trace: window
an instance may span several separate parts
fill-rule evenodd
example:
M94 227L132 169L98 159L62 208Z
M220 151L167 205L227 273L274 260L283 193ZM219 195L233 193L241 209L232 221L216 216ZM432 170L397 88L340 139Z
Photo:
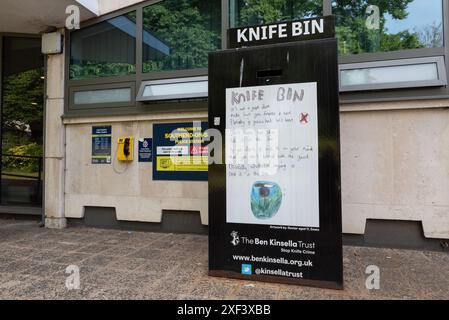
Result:
M136 46L135 42L136 34L136 13L134 11L125 15L119 16L83 29L71 33L70 70L70 80L77 80L90 79L92 78L114 76L135 74L136 65L135 60L136 54Z
M332 0L332 12L337 18L337 26L336 30L339 41L339 51L340 55L356 54L368 52L384 52L424 48L437 48L443 46L443 0L398 0L394 1L376 0Z
M225 46L227 29L233 28L303 19L332 14L336 16L336 33L339 44L341 101L345 103L394 99L429 99L449 96L446 76L449 72L449 67L446 63L448 56L445 46L446 36L444 32L449 6L448 1L439 0L192 0L153 0L141 2L85 23L82 29L70 31L66 41L70 62L67 74L67 90L69 98L65 111L71 116L100 115L110 112L119 114L140 112L150 110L146 103L153 104L151 110L156 110L158 101L167 99L172 105L183 99L196 102L175 107L185 110L205 109L204 97L206 93L208 54Z
M221 0L166 0L159 3L152 5L143 8L143 72L166 71L207 68L208 62L208 53L221 48Z
M41 53L41 39L32 37L0 37L0 47L3 42L3 50L0 50L0 62L4 68L0 68L0 99L1 114L0 129L1 146L0 151L0 204L11 206L25 206L38 207L42 205L43 131L44 101L44 57Z
M105 103L128 102L133 100L131 96L132 92L131 88L119 88L117 89L106 89L100 90L80 91L74 92L74 105L96 104Z
M446 71L444 65L444 57L433 57L370 62L366 63L342 64L339 66L340 72L340 92L351 91L358 91L397 88L435 87L447 85L447 80Z
M208 97L208 76L203 76L201 77L194 77L186 78L170 79L147 81L142 82L142 84L138 94L137 101L157 101L179 99L206 98Z
M323 15L323 0L279 0L275 1L271 0L230 0L230 27L232 28L253 25L265 24L283 21L302 19L317 16Z

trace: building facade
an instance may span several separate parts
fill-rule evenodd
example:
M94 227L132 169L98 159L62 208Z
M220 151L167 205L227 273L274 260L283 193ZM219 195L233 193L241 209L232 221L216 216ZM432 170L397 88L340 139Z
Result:
M139 139L152 138L155 144L155 125L207 121L207 98L190 96L192 79L206 82L208 52L227 48L226 31L230 28L333 14L337 20L336 31L339 42L343 229L349 242L374 244L391 243L412 247L444 244L449 237L449 92L447 84L449 33L449 4L442 0L364 1L329 0L273 1L260 0L64 1L48 1L40 8L34 8L31 1L21 0L0 5L0 34L2 57L2 172L1 213L44 212L46 227L63 228L70 222L90 221L102 225L144 224L154 230L203 232L208 223L207 181L199 179L155 178L155 162L139 162L136 157L132 162L117 162L117 139L133 136L135 150ZM93 161L93 129L99 127L110 128L110 162L99 164ZM63 51L57 54L40 55L41 34L58 33L63 35ZM65 26L69 4L81 7L81 29L68 30ZM32 6L19 19L3 20L19 9L15 5L20 2L25 6ZM163 97L175 94L174 89L184 88L177 99ZM157 88L166 92L158 99Z

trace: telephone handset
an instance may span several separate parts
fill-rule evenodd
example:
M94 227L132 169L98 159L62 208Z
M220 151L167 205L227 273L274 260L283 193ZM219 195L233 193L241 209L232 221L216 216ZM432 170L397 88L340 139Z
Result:
M130 138L125 138L124 145L124 154L127 158L130 154Z
M133 138L132 136L130 137L126 137L120 138L118 139L117 152L117 159L120 161L132 161L133 159Z

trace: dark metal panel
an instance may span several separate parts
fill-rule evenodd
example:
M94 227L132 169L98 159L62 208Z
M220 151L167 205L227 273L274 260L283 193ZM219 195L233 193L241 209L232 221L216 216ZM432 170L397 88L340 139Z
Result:
M449 1L445 1L443 0L443 32L444 48L444 52L446 68L446 76L449 77ZM449 89L447 86L445 93L449 96Z
M70 30L66 29L65 28L64 37L64 53L63 51L64 57L64 114L70 113L69 112L69 89L70 85L69 80L70 78L69 74L70 70L70 52L71 48L70 43L71 39L70 34Z
M340 94L340 104L354 104L365 103L386 102L409 101L423 100L444 99L449 98L447 87L437 88L438 89L432 88L428 89L422 88L415 88L407 90L403 89L371 91L347 93Z
M0 213L3 214L32 215L40 216L42 213L43 208L35 207L28 207L4 206L0 206Z
M42 202L41 225L45 226L46 211L45 206L46 205L45 200L45 190L46 164L47 153L46 152L46 131L47 123L46 125L47 113L47 94L48 72L48 56L44 54L44 90L43 95L44 93L43 104L43 146L42 169L42 182L43 180L42 187Z
M444 251L448 252L449 247L448 244L449 243L448 239L442 239L426 238L423 231L422 222L418 221L390 220L369 219L366 221L365 234L361 235L355 234L343 234L343 244L351 246L364 246L369 247L392 248L418 250Z
M108 116L135 116L144 114L163 113L171 114L181 112L194 112L207 111L207 101L203 100L188 101L182 103L175 101L171 101L160 103L139 103L136 108L131 107L129 108L120 108L122 107L112 108L84 109L71 110L62 117L66 119L85 117L88 117L94 119L95 117Z
M23 37L19 35L14 36L7 36L3 37L3 42L5 43L3 49L3 54L5 61L7 58L14 59L14 61L19 61L22 63L11 63L3 65L3 74L6 76L19 73L25 70L33 69L41 66L42 62L41 58L42 54L40 49L33 45L31 45L31 41L34 44L39 37L40 36L29 36ZM13 47L6 46L10 38L15 44ZM17 43L20 43L20 50L17 44Z
M176 78L181 78L199 76L207 76L208 72L208 68L203 68L199 69L188 69L184 70L168 71L152 72L146 73L142 73L142 77L141 78L143 81L148 80L171 79Z
M121 76L103 77L81 80L68 80L68 84L70 87L73 86L85 86L92 85L107 84L122 83L131 82L135 82L135 75L128 75L126 76Z
M225 144L226 124L226 109L225 96L226 88L238 87L261 86L267 84L279 84L317 82L319 146L319 182L320 232L301 231L285 230L271 230L268 225L226 223L226 164L215 164L209 166L209 267L210 275L250 279L342 288L343 282L342 260L340 170L337 50L337 43L335 39L326 39L278 45L222 51L210 54L209 91L209 125L221 132L223 139L222 150L226 150ZM232 246L230 234L234 231L251 238L277 239L281 241L292 240L301 240L305 242L315 242L317 246L314 266L321 266L312 271L303 269L304 279L282 279L278 277L242 275L240 271L241 262L231 260L232 254L263 256L270 255L275 258L281 255L268 246L252 246L250 252L247 246ZM265 78L256 77L257 71L281 68L283 72L280 76ZM245 61L245 68L242 76L240 69L242 59ZM222 119L219 125L213 125L215 117ZM285 266L283 270L296 271ZM291 253L292 258L297 257Z
M411 58L427 57L438 56L444 55L445 49L443 48L430 48L426 49L413 49L402 51L379 52L375 53L362 53L357 55L353 55L339 56L339 63L342 64L369 62L388 60L395 60Z
M3 41L4 37L0 34L0 153L3 148L2 144L3 138L2 134L1 125L3 122L3 91L2 87L3 83ZM2 188L2 184L0 179L0 202L1 200ZM0 178L2 175L2 167L3 167L0 162Z
M203 234L207 234L208 226L202 225L201 220L200 213L196 211L166 210L162 210L162 220L160 223L117 220L115 207L85 207L84 218L80 219L72 218L68 219L69 226L76 225L83 225L91 227L102 228L127 230L131 230L151 232L174 233Z

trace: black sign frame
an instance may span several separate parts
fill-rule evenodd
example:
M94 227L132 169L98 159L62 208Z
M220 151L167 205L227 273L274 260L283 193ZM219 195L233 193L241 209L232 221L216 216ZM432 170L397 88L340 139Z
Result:
M291 42L313 40L331 38L335 36L335 15L304 19L268 24L248 26L228 29L227 38L228 36L228 48L236 48L257 46L284 43Z
M211 127L219 130L223 136L223 164L209 164L209 275L249 280L305 285L338 289L343 289L343 269L341 203L338 76L337 43L335 38L218 51L209 55L209 123ZM226 223L226 167L225 163L226 97L226 88L244 87L307 82L317 82L319 150L319 192L320 226L319 231L303 230L286 230L275 226L231 223ZM268 245L242 244L242 237L253 239L276 240L288 243L301 241L308 244L314 243L314 248L306 251L315 251L315 255L304 254L303 248L299 248L301 253L287 255L281 253L279 247ZM246 262L235 261L234 255L247 256L269 256L276 258L311 260L312 267L294 267L275 263L249 262L251 271L244 272ZM269 274L255 274L254 270L261 270L262 267L276 272ZM295 272L302 272L302 277L290 277ZM245 66L242 70L242 60Z

